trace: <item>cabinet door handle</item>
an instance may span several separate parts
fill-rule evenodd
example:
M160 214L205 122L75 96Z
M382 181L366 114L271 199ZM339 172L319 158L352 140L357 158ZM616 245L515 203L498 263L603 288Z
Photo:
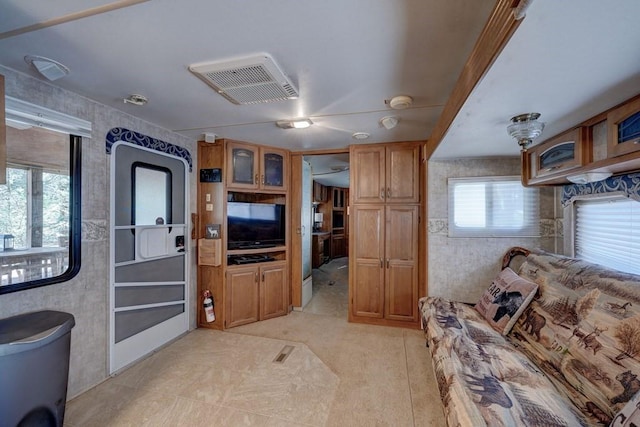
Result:
M266 273L262 272L262 282L266 281L265 280L265 274Z
M257 271L255 274L255 280L257 284L259 281L259 274Z
M387 269L389 269L390 263L390 261L387 257L386 264Z
M384 268L384 261L381 257L380 260L380 268Z
M264 185L265 183L265 175L261 175L261 184Z
M387 187L387 199L391 199L391 192L390 187Z
M255 174L254 180L254 184L256 184L256 186L259 182L259 174Z
M381 188L380 193L380 199L384 199L383 200L385 199L385 192L384 188L385 187Z

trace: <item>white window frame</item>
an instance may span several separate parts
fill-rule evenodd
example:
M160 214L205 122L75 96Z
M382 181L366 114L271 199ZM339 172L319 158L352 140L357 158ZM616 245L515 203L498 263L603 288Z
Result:
M509 237L540 237L539 222L539 189L532 187L522 187L524 199L525 216L523 226L518 228L514 227L498 227L489 225L484 227L458 227L455 223L455 209L454 190L456 185L468 183L471 184L486 184L500 182L517 183L521 185L521 176L488 176L480 177L448 178L448 235L455 238L462 237L468 238L473 237L483 238L484 237L498 238ZM490 209L485 205L486 212ZM527 206L532 209L526 210ZM488 205L492 201L487 201Z
M630 195L622 191L616 191L616 192L597 194L574 196L564 208L565 235L564 242L564 252L574 258L579 258L576 249L576 235L578 202L587 202L592 201L596 202L607 201L624 200L631 199L640 202L640 196L634 195ZM606 268L615 268L605 264Z

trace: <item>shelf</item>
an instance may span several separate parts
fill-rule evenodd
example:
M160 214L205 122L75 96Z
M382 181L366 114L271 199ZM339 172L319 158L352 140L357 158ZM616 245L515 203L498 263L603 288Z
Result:
M243 249L227 250L227 255L238 255L257 254L261 254L275 252L286 252L286 246L274 246L276 247L271 247L255 249Z

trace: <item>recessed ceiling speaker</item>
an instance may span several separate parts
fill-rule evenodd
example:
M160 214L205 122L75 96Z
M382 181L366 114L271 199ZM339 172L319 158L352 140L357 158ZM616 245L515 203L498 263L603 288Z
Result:
M401 96L396 96L391 99L389 103L389 106L394 109L405 109L411 106L413 101L413 99L409 96L403 95L399 95Z
M228 61L202 63L189 66L189 70L206 83L215 89L217 93L221 95L231 102L239 105L264 103L298 98L299 94L297 89L268 54L264 53L259 55Z

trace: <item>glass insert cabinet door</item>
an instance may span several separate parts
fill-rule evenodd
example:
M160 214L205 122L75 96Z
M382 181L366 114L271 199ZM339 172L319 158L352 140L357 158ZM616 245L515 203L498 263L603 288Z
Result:
M254 185L255 156L255 152L249 149L241 148L232 148L232 183L238 184Z
M264 175L262 184L266 186L271 186L282 187L284 182L284 156L280 154L268 152L264 154Z
M551 171L559 168L567 164L567 162L572 162L575 158L575 141L568 141L554 146L539 155L539 169L545 171Z

